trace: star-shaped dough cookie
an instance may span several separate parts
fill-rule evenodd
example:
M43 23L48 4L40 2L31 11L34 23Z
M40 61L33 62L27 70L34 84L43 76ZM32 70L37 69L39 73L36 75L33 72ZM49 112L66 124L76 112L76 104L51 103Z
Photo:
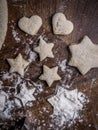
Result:
M44 73L39 77L39 79L44 80L47 82L48 86L51 86L54 81L59 80L62 78L57 74L58 68L59 67L48 68L48 67L44 65L43 68Z
M53 58L54 56L52 50L54 46L54 44L53 43L49 43L47 44L41 37L40 39L39 46L35 48L34 49L35 52L39 53L40 57L40 59L41 61L45 59L47 57Z
M98 45L93 44L93 43L89 38L88 36L84 36L83 40L79 43L81 44L75 45L73 45L69 46L69 48L72 54L72 57L69 63L69 65L77 67L79 70L83 75L85 74L92 68L98 67Z
M24 70L28 65L30 63L23 59L23 58L21 54L20 54L14 59L7 59L7 60L11 67L10 69L10 73L16 72L19 73L23 78L24 74Z

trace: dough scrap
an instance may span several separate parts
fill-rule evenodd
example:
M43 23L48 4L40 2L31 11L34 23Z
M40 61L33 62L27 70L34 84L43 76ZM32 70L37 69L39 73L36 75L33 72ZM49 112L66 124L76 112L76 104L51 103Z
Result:
M47 82L48 86L51 86L54 81L59 80L62 78L57 74L58 68L58 67L49 68L45 65L44 64L43 69L44 73L39 77L39 79L44 80Z
M54 48L54 44L53 43L49 43L47 44L41 37L40 39L39 46L35 48L34 49L35 52L39 53L40 57L40 59L41 61L45 59L47 57L54 58L54 57L52 50L53 46Z
M16 72L19 73L23 78L24 74L24 71L27 66L28 66L29 62L25 61L20 53L15 59L7 59L7 60L11 67L10 69L10 73Z
M7 0L0 0L0 51L2 47L3 42L4 43L6 35L8 22L8 11Z
M84 75L85 74L92 68L98 67L98 45L93 44L93 43L88 36L84 36L83 40L79 43L81 44L75 45L70 45L69 48L72 54L72 57L68 64L72 66L74 66L78 68L80 72Z
M18 23L19 28L26 33L30 34L31 35L35 35L39 30L42 25L42 21L41 17L37 16L39 15L33 15L35 16L31 16L30 18L25 17L25 16L20 19Z
M52 21L53 30L54 34L65 35L66 35L70 34L73 30L74 27L72 22L66 19L66 16L62 13L57 13L53 16Z

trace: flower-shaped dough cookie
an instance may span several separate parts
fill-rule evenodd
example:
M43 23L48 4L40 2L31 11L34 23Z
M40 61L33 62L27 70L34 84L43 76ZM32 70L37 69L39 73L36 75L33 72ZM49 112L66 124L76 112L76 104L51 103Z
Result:
M69 60L69 65L77 67L79 70L83 75L85 74L92 68L98 67L98 45L93 44L93 43L89 38L88 36L85 36L81 42L79 43L81 44L74 45L70 45L69 48L72 54L72 57L70 61Z

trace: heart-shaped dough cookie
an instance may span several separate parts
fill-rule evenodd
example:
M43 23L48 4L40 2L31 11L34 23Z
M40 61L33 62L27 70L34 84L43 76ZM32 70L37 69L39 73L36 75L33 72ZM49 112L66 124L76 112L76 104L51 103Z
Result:
M38 31L40 28L42 24L42 20L39 16L35 15L33 16L32 16L29 18L25 17L25 16L20 19L18 23L19 28L23 31L31 35L35 35Z
M70 34L73 30L73 23L71 21L67 20L65 15L62 13L56 13L53 17L52 21L53 29L54 34L65 35Z

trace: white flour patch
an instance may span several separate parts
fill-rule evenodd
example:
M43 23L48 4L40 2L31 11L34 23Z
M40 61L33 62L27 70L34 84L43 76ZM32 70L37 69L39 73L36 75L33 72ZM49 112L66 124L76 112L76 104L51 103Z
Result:
M8 87L7 93L4 92L7 98L6 99L6 103L4 97L3 93L2 96L1 94L3 100L2 101L1 103L0 101L0 106L2 106L2 108L0 108L0 114L0 119L7 119L12 117L12 112L10 111L14 110L15 107L22 108L20 107L28 105L30 108L33 104L32 100L33 101L35 100L35 96L34 98L33 93L35 92L35 88L33 88L31 87L35 85L32 84L28 82L30 81L26 81L20 77L21 76L15 73L9 74L11 73L5 72L3 72L2 75L1 79L3 80L1 81L10 81L9 84L11 85L7 86L3 86L3 82L0 82L3 88L4 87ZM13 95L14 97L12 101L9 100L10 94L11 96ZM12 89L12 88L16 90L12 93L11 91L10 93L10 89ZM17 88L20 88L20 91L17 91ZM4 111L2 111L1 110L3 110L3 106L4 107ZM28 89L27 87L28 84Z
M5 104L7 96L5 92L4 91L0 91L0 112L2 112L4 110L5 106Z
M34 43L35 42L31 39L28 39L28 44L30 44L30 45Z
M87 101L87 99L85 95L83 93L79 92L78 91L77 89L73 90L70 90L70 91L61 87L58 87L57 94L54 96L48 99L48 101L53 107L53 113L52 117L59 126L61 126L65 123L68 122L72 123L71 122L76 120L74 119L79 119L80 117L79 112L82 111L83 107Z
M0 81L0 89L4 88L3 87L3 83L4 82Z
M45 34L43 34L39 36L38 39L42 39L41 38L45 40L47 43L48 39Z
M72 86L70 85L69 84L71 79L74 73L73 74L73 70L69 69L67 65L65 70L64 68L64 72L63 70L64 74L64 76L61 80L60 82L62 87L66 88L70 88Z
M70 88L70 85L66 84L67 85L63 84L62 83L62 87L68 89Z
M43 92L44 88L43 90L43 84L41 83L37 83L33 82L33 84L36 88L35 96L36 95L40 93Z
M34 101L35 100L35 96L34 98L33 94L35 90L35 88L31 89L27 89L27 87L25 85L25 83L21 88L20 93L15 96L20 99L22 102L24 107L26 104L27 103L31 101Z
M12 78L12 74L11 76L10 73L6 72L8 73L4 72L2 76L3 81L4 80L7 80L11 78Z
M1 112L0 113L0 119L2 119L2 120L11 118L11 111L13 108L13 106L11 102L9 100L6 104L6 108L5 111Z
M21 40L21 37L20 39L19 34L15 29L15 24L14 26L15 22L14 24L15 21L11 21L13 25L9 26L12 28L12 33L13 37L18 44Z
M11 104L13 103L9 100L9 98L8 94L3 91L1 91L1 94L5 96L5 99L3 103L2 108L3 111L0 111L0 119L4 120L5 119L9 119L11 116L11 110L15 107Z
M33 60L34 62L37 56L37 54L35 52L31 51L29 53L29 57L28 61L31 63Z
M62 72L65 72L66 68L66 64L67 60L65 59L61 62L59 62L59 66Z
M33 60L34 62L37 56L37 54L33 51L31 50L30 46L28 46L25 51L26 55L28 55L28 61L31 63Z
M19 35L17 31L13 29L12 32L12 34L16 42L19 43L21 40L19 36L17 35Z
M20 85L22 83L22 78L20 77L20 75L17 75L16 73L12 73L11 75L10 73L7 72L7 73L5 72L2 74L2 80L6 81L5 80L10 80L10 82L13 82L12 84L12 86L9 86L9 90L10 88L15 88L15 95L17 92L16 92L16 89L18 87L18 85ZM14 82L13 81L14 81Z

